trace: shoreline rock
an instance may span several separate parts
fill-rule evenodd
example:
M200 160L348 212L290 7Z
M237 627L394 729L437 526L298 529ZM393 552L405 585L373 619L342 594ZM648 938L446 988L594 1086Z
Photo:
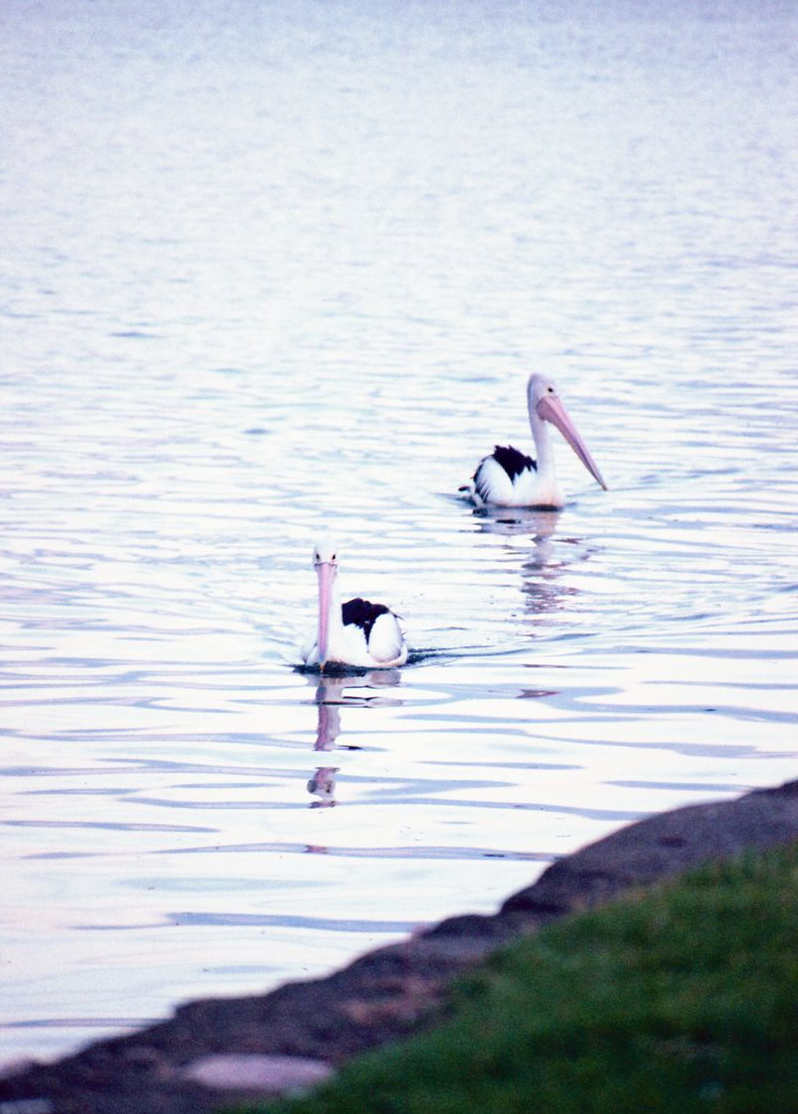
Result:
M405 940L370 952L327 977L285 984L267 994L225 999L196 1000L178 1008L172 1018L131 1034L95 1042L78 1053L48 1064L30 1063L21 1071L0 1076L0 1114L24 1114L33 1108L44 1114L204 1114L233 1099L295 1088L321 1077L354 1055L425 1028L440 1017L451 980L500 945L560 917L598 906L632 889L644 887L707 861L750 849L763 849L798 839L798 780L776 788L756 790L733 800L685 807L634 823L550 865L535 883L508 898L495 915L457 915ZM239 1086L231 1085L239 1064Z

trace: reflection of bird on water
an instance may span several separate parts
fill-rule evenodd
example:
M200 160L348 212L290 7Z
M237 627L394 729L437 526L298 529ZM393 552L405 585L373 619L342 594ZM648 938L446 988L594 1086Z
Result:
M559 516L556 511L527 508L513 508L509 514L506 508L489 509L474 520L478 523L480 532L508 536L525 536L532 537L539 548L549 550L548 539L556 532Z
M407 661L408 650L398 618L386 605L355 598L341 604L336 585L338 566L335 548L326 541L315 547L313 562L317 573L319 593L317 639L302 655L306 665L318 665L322 672L328 664L369 668L390 668L403 665Z
M307 785L308 792L320 799L312 801L311 808L335 806L335 790L336 786L335 777L338 771L338 767L318 767L312 777L308 780Z
M313 750L320 751L333 749L337 737L340 732L340 708L338 703L329 703L325 700L319 701L317 689L318 716L317 721L317 735ZM319 689L323 688L320 684Z
M532 374L527 382L527 399L530 427L537 455L535 460L511 446L496 446L493 453L481 460L471 481L460 488L460 492L478 507L489 506L540 507L561 508L565 501L556 476L553 450L547 423L551 423L557 428L598 483L606 490L606 485L584 442L560 400L555 386L552 381L540 374Z
M561 609L566 597L579 595L578 589L562 580L567 569L577 562L586 560L590 554L585 549L581 539L570 536L559 536L553 540L554 529L538 533L534 537L534 546L521 565L522 590L527 611L539 614Z
M516 560L519 554L518 545L508 539L528 537L533 545L519 565L526 611L539 614L560 609L565 597L579 594L577 589L562 582L563 573L576 562L588 559L589 555L580 538L557 534L560 517L556 511L517 508L508 514L507 510L495 508L478 517L479 530L484 533L501 535L507 538L505 549Z
M344 688L373 688L395 686L401 682L401 675L398 670L375 670L360 676L322 676L318 682L315 694L315 702L317 706L317 727L314 751L330 751L334 749L337 738L341 731L340 714L341 707L346 704L364 706L374 703L386 703L383 697L366 695L353 697L344 697ZM317 768L307 783L307 791L319 799L312 801L311 808L330 807L336 804L335 796L337 767L325 766ZM346 749L360 749L355 746Z
M336 739L340 731L340 705L345 678L326 678L318 684L316 691L317 715L317 730L314 751L328 751L334 749ZM317 767L315 772L307 783L307 791L318 798L312 802L311 808L335 806L336 775L339 767Z

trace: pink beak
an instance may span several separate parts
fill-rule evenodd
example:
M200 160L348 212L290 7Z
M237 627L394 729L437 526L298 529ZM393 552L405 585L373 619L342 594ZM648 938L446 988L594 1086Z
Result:
M327 659L328 651L330 614L332 603L332 588L336 571L334 565L326 562L322 562L316 565L319 593L318 633L317 642L320 668L324 669Z
M536 408L539 417L552 423L558 429L588 470L603 489L607 491L607 487L590 453L563 405L556 395L545 394L538 402Z

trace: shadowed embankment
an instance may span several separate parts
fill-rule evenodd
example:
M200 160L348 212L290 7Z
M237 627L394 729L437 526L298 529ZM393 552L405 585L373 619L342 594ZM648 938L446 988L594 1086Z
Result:
M466 915L450 918L429 930L366 955L327 978L286 985L264 996L191 1002L177 1011L174 1018L131 1035L97 1042L80 1053L49 1065L33 1065L0 1082L1 1114L33 1114L32 1099L38 1114L200 1114L243 1094L229 1083L231 1070L241 1084L249 1073L252 1092L268 1093L270 1075L276 1090L323 1075L326 1064L336 1068L357 1054L427 1028L444 1015L453 979L501 945L569 914L599 907L620 894L673 876L709 860L723 859L746 850L771 848L798 840L798 781L776 789L759 790L738 799L680 809L636 823L551 865L535 884L510 897L495 916ZM277 1057L263 1060L226 1060L227 1056Z

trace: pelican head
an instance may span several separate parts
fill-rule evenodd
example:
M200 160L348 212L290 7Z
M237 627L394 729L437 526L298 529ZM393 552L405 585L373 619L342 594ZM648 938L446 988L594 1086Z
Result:
M322 565L329 565L337 570L337 548L330 538L321 538L315 543L313 554L313 565L317 570Z
M536 423L547 421L556 427L591 474L605 491L607 487L588 449L562 403L555 385L552 380L542 374L534 373L529 378L527 386L527 396L530 421L534 437Z

